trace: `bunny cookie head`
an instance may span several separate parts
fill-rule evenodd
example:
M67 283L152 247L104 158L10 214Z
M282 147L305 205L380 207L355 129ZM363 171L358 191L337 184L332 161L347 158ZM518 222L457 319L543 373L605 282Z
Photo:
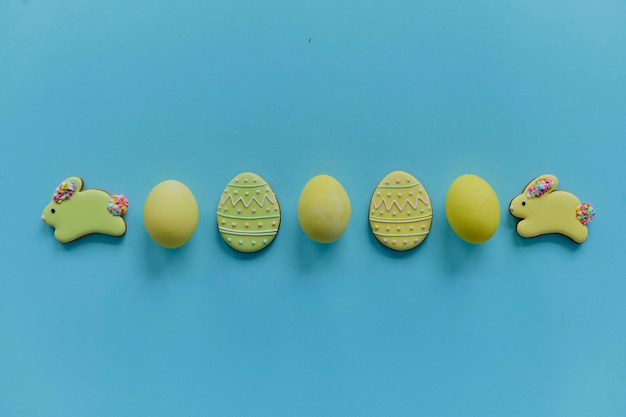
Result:
M123 236L126 231L126 224L122 216L126 213L128 206L128 200L122 195L111 195L105 191L97 189L83 190L84 182L80 177L70 177L65 180L56 188L51 200L44 209L41 218L44 222L55 229L54 236L59 242L66 243L90 234L99 233L115 236Z
M523 237L534 237L546 234L555 233L564 235L578 243L582 243L587 239L588 233L587 225L596 213L589 203L582 204L575 195L565 191L557 190L558 180L554 175L541 175L530 182L518 196L511 201L509 211L515 217L521 219L518 223L516 228L519 235Z

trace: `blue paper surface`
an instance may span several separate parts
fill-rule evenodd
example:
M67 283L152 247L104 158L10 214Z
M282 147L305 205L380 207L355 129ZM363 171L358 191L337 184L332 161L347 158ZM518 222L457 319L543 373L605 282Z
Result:
M626 315L623 243L626 169L626 4L622 1L321 1L151 1L5 0L0 3L0 141L5 189L0 298L0 416L390 416L626 416ZM228 248L217 232L215 210L224 185L241 171L255 171L269 182L280 200L283 216L280 233L268 249L249 256ZM71 244L59 244L39 217L58 183L71 175L82 175L87 186L129 196L128 232L122 239L93 235ZM412 173L426 186L434 206L434 223L427 241L409 253L392 252L373 239L367 219L372 190L387 173L400 169ZM559 176L560 187L593 204L598 213L586 242L580 246L561 236L520 239L507 204L533 178L546 172ZM444 204L447 188L457 175L475 173L491 184L499 198L503 217L495 237L476 247L458 240L446 222ZM167 178L182 181L194 192L200 208L200 222L193 240L178 250L164 250L149 239L142 222L143 202L153 186ZM345 235L332 245L311 242L299 228L296 211L299 192L310 178L323 172L339 179L351 198L353 215Z

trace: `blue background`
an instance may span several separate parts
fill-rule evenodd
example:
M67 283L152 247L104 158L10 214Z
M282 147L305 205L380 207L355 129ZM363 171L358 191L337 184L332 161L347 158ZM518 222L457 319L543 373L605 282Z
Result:
M0 293L0 416L57 416L626 416L626 282L624 275L626 120L626 4L622 1L466 1L160 1L0 0L0 151L5 188ZM280 233L269 249L251 256L233 252L218 236L214 212L222 188L240 171L255 171L269 181L280 199L283 215ZM121 239L93 236L63 246L38 218L57 184L70 175L81 175L88 186L126 194L131 202L127 235ZM413 252L399 254L382 247L371 235L366 216L372 191L384 175L399 168L411 172L425 184L435 206L431 236ZM598 213L583 246L556 235L528 240L517 237L507 204L531 178L544 173L556 173L562 187L593 203ZM443 206L449 184L463 173L475 173L491 183L501 201L502 221L494 238L480 247L463 243L448 227ZM149 239L142 222L143 203L152 186L169 178L181 180L194 192L200 207L200 222L193 240L178 250L161 249ZM353 217L344 237L332 245L319 245L307 239L297 223L297 198L307 180L324 172L341 181L352 201Z

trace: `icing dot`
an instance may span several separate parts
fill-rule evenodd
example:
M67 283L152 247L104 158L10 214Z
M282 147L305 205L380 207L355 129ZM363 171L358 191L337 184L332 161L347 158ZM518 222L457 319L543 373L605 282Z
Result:
M377 224L375 227L375 230L379 230L379 226Z
M260 194L260 190L256 190L256 194Z
M390 231L390 227L388 225L386 228L386 231Z
M399 225L396 230L399 232L401 231L401 227Z
M252 213L256 213L256 209L252 209Z
M266 208L266 212L270 213L268 212L270 212L270 208L268 208L270 207Z
M403 240L403 244L405 245L409 242L407 240Z
M272 226L276 226L276 221L273 221L272 224Z
M418 239L416 237L414 240L414 243L418 243Z
M385 181L385 185L389 185L389 181Z
M414 226L410 226L410 230L413 231L414 230Z
M256 183L257 182L257 178L253 178L253 182Z
M236 190L235 189L234 194L238 194L238 190Z
M227 238L228 243L229 242L232 242L232 238L228 237L230 238Z
M246 228L249 228L250 224L246 222L244 225Z
M400 179L396 179L396 184L400 184L401 180Z
M422 209L424 208L420 209L420 213L424 213L424 209Z
M375 210L371 210L371 214L375 214Z
M409 178L407 178L406 182L409 183L411 182L411 179Z
M398 197L402 197L402 193L398 193Z
M429 211L432 210L432 209L429 205L427 208Z
M389 239L385 238L384 237L383 242L387 243L389 241L387 240Z
M395 245L397 243L396 240L392 240L392 244Z
M278 211L278 207L275 207L274 210L276 213Z
M248 180L246 177L244 180L244 183L247 183L248 181Z
M384 213L382 210L378 213L381 215L385 214Z
M422 230L425 230L426 226L424 225L421 226Z
M269 192L269 188L267 188L266 187L265 192Z
M231 225L232 227L236 227L236 222L232 222Z
M263 227L263 223L261 222L259 222L258 225L259 228Z
M239 245L243 245L243 240L240 240L238 241Z
M411 192L410 190L409 195L412 196L413 194L412 190Z
M241 213L241 209L239 209L238 208L237 213Z
M234 182L237 183L239 183L239 178L236 178Z
M408 212L407 210L407 215L409 215L410 216L412 212L409 210Z
M254 241L251 241L251 243L253 246L256 245L256 241L252 240Z
M391 197L391 193L387 193L387 197Z
M263 244L267 244L268 243L267 239L265 239L261 242L263 242Z
M397 216L397 212L394 211L392 214L393 216Z
M379 192L376 193L378 197L379 196L382 194Z
M247 197L249 194L249 192L246 191L245 194Z
M424 190L420 188L418 191L420 193L424 192L422 191Z
M229 208L225 207L223 209L224 212L228 211L228 209Z
M222 224L226 224L226 220L222 220L221 224L222 222Z

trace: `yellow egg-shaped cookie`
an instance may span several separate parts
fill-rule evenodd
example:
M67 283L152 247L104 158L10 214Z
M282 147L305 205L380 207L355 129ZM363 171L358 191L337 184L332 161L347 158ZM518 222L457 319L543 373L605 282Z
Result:
M275 238L279 230L281 219L281 212L278 200L271 186L261 177L255 173L245 172L234 177L225 188L219 200L217 211L217 224L219 232L226 243L234 249L243 252L256 252L268 246Z
M298 217L300 225L307 236L318 243L331 243L340 238L348 226L351 214L351 205L348 195L340 183L334 178L328 175L318 175L310 180L303 188L298 203Z
M484 180L476 175L468 174L458 177L449 188L446 198L446 213L449 224L455 233L463 240L469 243L476 244L484 243L494 235L498 227L500 219L500 208L499 201L493 188Z
M195 232L198 222L199 214L197 202L191 190L181 182L174 180L168 180L160 183L151 190L145 202L143 216L146 229L151 238L160 245L167 248L177 248L188 242Z
M412 175L403 171L394 171L383 178L376 188L372 196L369 209L369 220L372 231L377 240L385 246L394 250L403 251L414 248L423 242L428 235L432 224L433 212L430 198L424 186Z

